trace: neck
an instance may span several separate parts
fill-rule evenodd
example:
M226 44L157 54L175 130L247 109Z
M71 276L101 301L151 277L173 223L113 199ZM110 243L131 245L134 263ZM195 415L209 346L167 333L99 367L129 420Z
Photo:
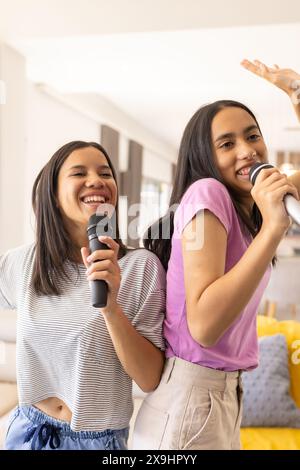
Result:
M251 203L247 202L248 203L242 203L242 208L247 216L251 217L254 204L253 200Z
M245 194L243 198L243 196L239 196L238 198L240 205L242 209L246 215L251 217L252 212L254 204L254 201L251 195L247 195L246 197Z
M74 248L73 251L72 261L77 263L81 263L83 262L81 254L81 248L84 247L88 247L89 245L85 225L83 228L82 224L78 225L74 224L71 225L73 226L67 226L66 228L68 232Z

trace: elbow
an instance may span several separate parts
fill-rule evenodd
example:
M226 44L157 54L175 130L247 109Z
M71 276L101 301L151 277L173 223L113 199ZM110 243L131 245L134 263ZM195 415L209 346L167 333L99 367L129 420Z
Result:
M158 381L153 381L148 383L138 384L141 390L145 393L149 393L154 391L158 386L160 382L160 380L156 380Z
M156 386L146 386L140 387L141 389L144 393L148 393L152 392L157 388L158 384L154 385Z
M152 392L157 388L160 383L161 378L165 361L165 356L163 351L161 351L157 348L155 348L155 354L150 359L151 367L145 368L145 363L142 367L139 374L134 376L131 376L132 378L144 393L148 393Z
M220 338L216 336L211 328L199 328L199 326L195 327L191 326L190 325L189 328L190 333L194 341L204 348L210 348L214 347L217 343L219 339Z
M206 304L200 307L199 302L190 306L192 307L187 311L187 318L188 328L191 335L194 341L198 343L201 347L206 348L211 348L215 346L218 342L220 338L220 331L215 322L211 320L214 316L209 314L210 308Z
M215 346L217 344L218 340L211 337L207 335L202 335L194 337L192 334L193 339L204 348L211 348Z
M138 381L134 379L137 384L141 390L145 393L149 393L152 392L159 386L163 369L164 361L162 361L159 368L153 372L153 374L149 375L145 381L146 376L142 378L144 379Z

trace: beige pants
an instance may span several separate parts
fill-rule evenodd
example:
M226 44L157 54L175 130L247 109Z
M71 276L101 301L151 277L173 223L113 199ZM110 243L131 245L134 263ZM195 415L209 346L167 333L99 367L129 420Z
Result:
M242 411L242 401L241 372L226 372L204 367L176 358L167 359L160 384L155 391L147 395L138 413L133 434L133 449L162 450L179 450L240 449L240 427Z

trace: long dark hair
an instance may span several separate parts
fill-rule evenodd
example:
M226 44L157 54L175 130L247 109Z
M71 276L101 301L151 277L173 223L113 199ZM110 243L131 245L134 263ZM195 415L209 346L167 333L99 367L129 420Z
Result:
M35 291L39 295L54 295L58 296L62 294L61 281L69 279L69 275L65 266L65 260L73 261L76 256L76 250L64 225L62 216L56 202L58 179L59 172L62 166L65 161L73 151L89 147L93 147L100 151L106 158L116 182L116 174L110 159L104 148L100 144L93 142L77 141L73 141L66 144L56 151L48 162L39 173L34 183L32 193L32 204L36 219L35 256L33 270L32 285ZM115 208L116 212L116 242L120 245L119 254L120 259L126 252L126 248L119 237L118 218L118 203ZM77 265L77 270L79 273L79 268Z
M261 228L262 222L262 217L258 208L255 203L253 209L251 216L247 215L242 207L238 196L233 189L226 185L222 177L215 164L211 132L212 121L218 112L225 108L230 107L240 108L246 111L254 120L261 133L260 128L255 116L250 109L243 104L236 101L228 100L220 100L202 107L194 114L188 123L184 131L180 146L178 159L172 194L171 195L169 209L166 215L149 227L144 237L144 244L145 248L155 253L161 261L165 269L167 269L171 251L171 240L174 229L174 207L179 204L184 194L191 184L198 180L205 178L213 178L219 181L226 186L230 194L231 198L240 220L242 229L255 237ZM167 237L162 235L168 233Z

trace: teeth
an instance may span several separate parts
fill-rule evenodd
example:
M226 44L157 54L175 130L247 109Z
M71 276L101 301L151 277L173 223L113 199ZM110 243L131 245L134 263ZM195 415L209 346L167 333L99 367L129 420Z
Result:
M105 198L101 196L96 196L97 195L93 196L88 196L83 198L83 202L85 203L89 203L96 202L103 203L105 202Z
M248 175L250 170L250 167L245 167L247 168L244 168L238 171L238 174L241 175Z

